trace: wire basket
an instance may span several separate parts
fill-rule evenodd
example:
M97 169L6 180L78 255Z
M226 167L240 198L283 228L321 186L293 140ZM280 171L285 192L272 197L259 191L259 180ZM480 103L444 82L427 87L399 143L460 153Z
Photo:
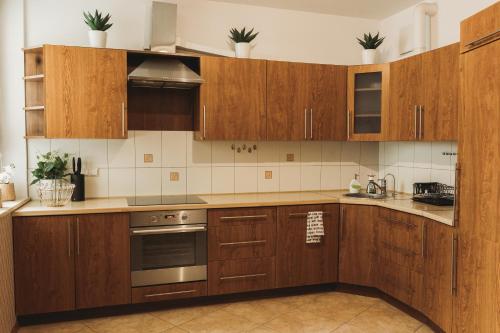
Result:
M63 179L55 179L53 180L41 180L39 183L38 192L41 204L48 207L58 207L66 205L70 200L74 191L75 185L70 183Z

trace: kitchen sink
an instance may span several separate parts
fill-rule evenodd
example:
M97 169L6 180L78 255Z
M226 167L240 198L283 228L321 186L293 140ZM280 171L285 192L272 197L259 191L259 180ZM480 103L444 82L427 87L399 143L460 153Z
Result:
M360 198L379 199L383 199L387 198L387 195L385 194L377 194L359 193L345 193L344 196L349 197L356 198Z

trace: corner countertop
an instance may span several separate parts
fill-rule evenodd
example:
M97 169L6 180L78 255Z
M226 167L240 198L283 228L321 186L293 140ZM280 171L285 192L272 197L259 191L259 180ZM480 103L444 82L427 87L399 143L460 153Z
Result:
M8 201L2 202L2 208L0 208L0 218L9 214L13 212L30 201L30 199L28 198L23 198L25 199L20 199L13 201Z
M322 204L335 203L369 205L383 207L421 216L449 225L453 225L453 207L441 207L413 202L409 194L397 194L396 198L389 198L380 200L374 199L349 198L342 195L347 191L339 190L335 191L301 192L259 193L237 194L199 195L207 204L189 204L145 206L128 206L125 198L113 198L91 199L81 202L71 202L63 207L47 207L41 206L39 201L35 200L29 202L14 212L12 216L37 216L106 213L129 212L167 210L194 209L233 208L244 207L277 206L311 204Z

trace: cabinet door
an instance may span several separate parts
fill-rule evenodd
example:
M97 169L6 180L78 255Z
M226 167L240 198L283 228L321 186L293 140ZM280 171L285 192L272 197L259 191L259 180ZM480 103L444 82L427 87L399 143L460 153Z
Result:
M46 137L51 138L127 138L127 121L126 117L127 99L127 70L126 51L119 50L46 45L44 49L45 53L45 77Z
M419 114L419 124L423 123L419 133L419 139L429 141L442 141L457 140L457 132L459 77L459 44L456 43L451 45L428 52L422 54L422 80L426 83L422 85L423 92L422 101L418 103L422 105L421 114Z
M376 251L375 237L376 217L376 207L353 205L342 205L340 213L340 237L339 272L339 282L368 286L373 286L374 270L374 262Z
M75 309L75 274L72 227L74 218L70 216L52 217L14 218L13 230L15 285L16 315L25 315L71 310Z
M266 61L217 57L201 57L201 76L206 81L202 85L200 90L202 130L204 139L213 140L266 140L266 107L265 103L266 93Z
M267 140L306 140L309 136L309 112L311 105L309 74L310 70L310 65L299 63L268 61L267 64Z
M390 63L390 98L387 128L387 140L418 140L418 105L421 105L422 86L421 56L420 55Z
M326 283L334 282L337 280L338 264L338 228L339 206L334 204L332 205L312 205L281 207L278 208L278 226L276 283L277 287L285 287ZM307 213L310 211L324 211L323 219L325 235L322 238L321 243L313 244L306 244Z
M451 332L452 328L452 311L453 307L452 298L452 267L454 250L452 250L454 233L453 228L428 219L425 224L425 243L424 284L424 293L423 312L436 324L446 332Z
M78 216L75 225L76 249L76 308L87 308L130 303L131 288L130 279L129 215L127 214L96 214Z
M311 71L312 97L312 103L309 118L310 131L309 138L313 140L345 140L347 131L346 116L346 112L347 66L321 65L311 65Z

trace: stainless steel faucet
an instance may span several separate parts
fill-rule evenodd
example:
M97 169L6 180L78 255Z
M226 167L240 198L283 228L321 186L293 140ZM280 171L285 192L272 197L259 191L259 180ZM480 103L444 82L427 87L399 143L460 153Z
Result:
M387 193L387 182L386 178L390 175L393 179L393 188L392 197L395 198L396 196L396 181L395 177L392 173L388 173L381 179L380 180L381 184L380 186L382 190L382 194L386 195Z

